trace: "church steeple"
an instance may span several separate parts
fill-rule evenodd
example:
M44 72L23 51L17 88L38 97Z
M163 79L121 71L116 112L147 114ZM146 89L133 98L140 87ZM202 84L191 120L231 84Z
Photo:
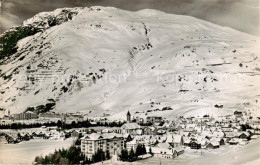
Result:
M128 110L127 117L127 122L130 123L131 121L131 115L129 111Z

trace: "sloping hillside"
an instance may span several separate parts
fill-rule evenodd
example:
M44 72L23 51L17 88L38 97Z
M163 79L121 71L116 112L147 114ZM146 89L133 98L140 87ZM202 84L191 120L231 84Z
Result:
M126 114L127 109L137 116L159 114L169 118L178 115L197 115L212 114L220 115L230 113L236 110L249 110L253 113L259 113L260 90L259 85L260 68L259 57L259 38L228 28L186 16L168 14L153 10L144 10L136 12L131 12L108 7L94 7L88 8L60 9L50 13L42 13L24 22L23 27L31 26L38 31L24 36L17 42L15 50L0 59L0 106L2 114L10 110L12 114L28 110L42 112L52 110L60 112L82 112L92 116L101 115L105 112L111 114L111 117L119 118ZM58 23L51 24L58 21L62 20Z

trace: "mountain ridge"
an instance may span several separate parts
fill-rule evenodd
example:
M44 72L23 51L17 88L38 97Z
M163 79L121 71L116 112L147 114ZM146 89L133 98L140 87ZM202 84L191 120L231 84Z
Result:
M131 12L109 7L97 7L87 8L58 9L51 13L42 13L24 22L24 26L35 23L43 30L18 41L16 53L10 55L7 61L1 59L0 103L3 114L10 110L12 114L30 110L43 112L51 110L59 112L81 112L93 116L99 116L108 113L114 118L120 118L129 110L137 116L155 115L159 114L166 117L171 117L179 115L197 115L210 114L219 115L231 113L235 110L250 110L259 113L259 88L257 84L259 77L259 50L257 46L259 38L225 27L217 25L188 16L174 15L148 9L135 12ZM48 25L48 18L56 18L65 9L77 13L68 21L64 21L56 26L46 27L41 25ZM235 81L227 82L219 79L224 77L234 77ZM68 14L61 14L61 18L68 18ZM250 78L250 82L242 81ZM230 88L229 84L238 89ZM45 23L40 21L42 16ZM21 82L21 75L25 77ZM166 76L171 76L169 81Z

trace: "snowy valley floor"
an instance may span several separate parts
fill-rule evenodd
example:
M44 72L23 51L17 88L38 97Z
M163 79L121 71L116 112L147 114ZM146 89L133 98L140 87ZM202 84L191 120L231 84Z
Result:
M32 164L33 161L36 156L45 155L46 155L55 151L55 149L66 148L70 147L72 144L72 138L67 139L63 141L64 140L52 140L47 140L41 139L31 140L27 142L22 142L18 144L3 144L3 138L2 140L0 136L0 164Z
M175 159L161 159L161 165L170 165L174 164L183 165L226 165L232 164L236 165L240 164L251 165L255 165L260 164L260 138L254 141L250 141L249 145L243 146L228 146L230 145L221 146L221 148L213 150L213 149L202 150L202 157L201 154L201 150L193 150L186 148L184 154ZM19 144L6 144L0 143L0 164L19 164L17 163L25 164L32 163L36 155L45 155L52 152L56 149L69 147L72 143L72 139L68 139L64 141L56 141L37 139L39 140L32 140L28 142L23 142ZM104 164L108 165L113 164L122 165L156 165L160 164L160 159L152 157L152 158L130 163L124 162L111 162L111 160L100 163L96 164Z

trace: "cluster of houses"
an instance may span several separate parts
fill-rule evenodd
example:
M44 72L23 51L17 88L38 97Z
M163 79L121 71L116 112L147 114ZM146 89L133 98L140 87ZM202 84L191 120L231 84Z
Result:
M260 118L257 120L253 120L249 119L246 113L237 111L232 115L213 118L208 115L206 115L200 118L192 117L187 118L181 117L178 118L173 121L166 120L161 117L148 116L146 121L151 121L154 125L146 126L142 126L135 122L132 122L130 112L127 113L127 123L126 123L120 127L111 129L106 129L94 134L85 134L81 139L81 146L82 152L89 157L96 152L98 148L109 151L111 155L120 153L122 149L126 149L129 151L136 148L139 144L146 146L147 151L151 151L155 157L158 157L171 159L183 153L185 148L196 149L214 149L219 148L223 145L246 145L251 140L257 139L260 134ZM244 128L243 126L248 126Z
M107 127L104 129L98 129L98 127L93 127L94 131L91 131L87 129L74 129L58 131L57 127L43 127L34 131L24 133L20 131L19 134L5 134L6 138L10 143L14 143L25 140L29 140L32 138L41 138L55 140L62 140L71 137L80 138L81 143L80 144L81 150L88 158L92 158L92 155L96 153L98 149L102 149L105 152L109 151L110 155L119 155L123 149L132 150L130 149L136 150L137 146L140 145L145 146L146 150L151 152L156 157L172 159L184 153L185 148L196 149L215 149L219 148L223 145L246 145L251 140L257 139L260 135L260 118L253 118L245 112L236 111L231 115L216 117L205 115L202 117L183 117L181 116L171 121L158 116L147 116L146 119L136 118L132 120L130 112L128 112L126 116L127 122L119 127ZM66 118L70 122L75 121L75 122L84 120L81 115L73 114L68 115L51 113L48 113L37 116L43 120L48 119L59 119L63 120ZM100 119L92 121L103 123L102 122L108 123L110 121Z
M30 129L15 131L10 132L2 133L2 136L5 136L6 142L9 143L15 144L24 141L28 141L32 139L41 139L58 140L64 140L71 137L75 137L75 138L79 135L74 133L74 130L70 130L58 131L58 129L55 125L55 127L46 127L44 126L39 129Z

